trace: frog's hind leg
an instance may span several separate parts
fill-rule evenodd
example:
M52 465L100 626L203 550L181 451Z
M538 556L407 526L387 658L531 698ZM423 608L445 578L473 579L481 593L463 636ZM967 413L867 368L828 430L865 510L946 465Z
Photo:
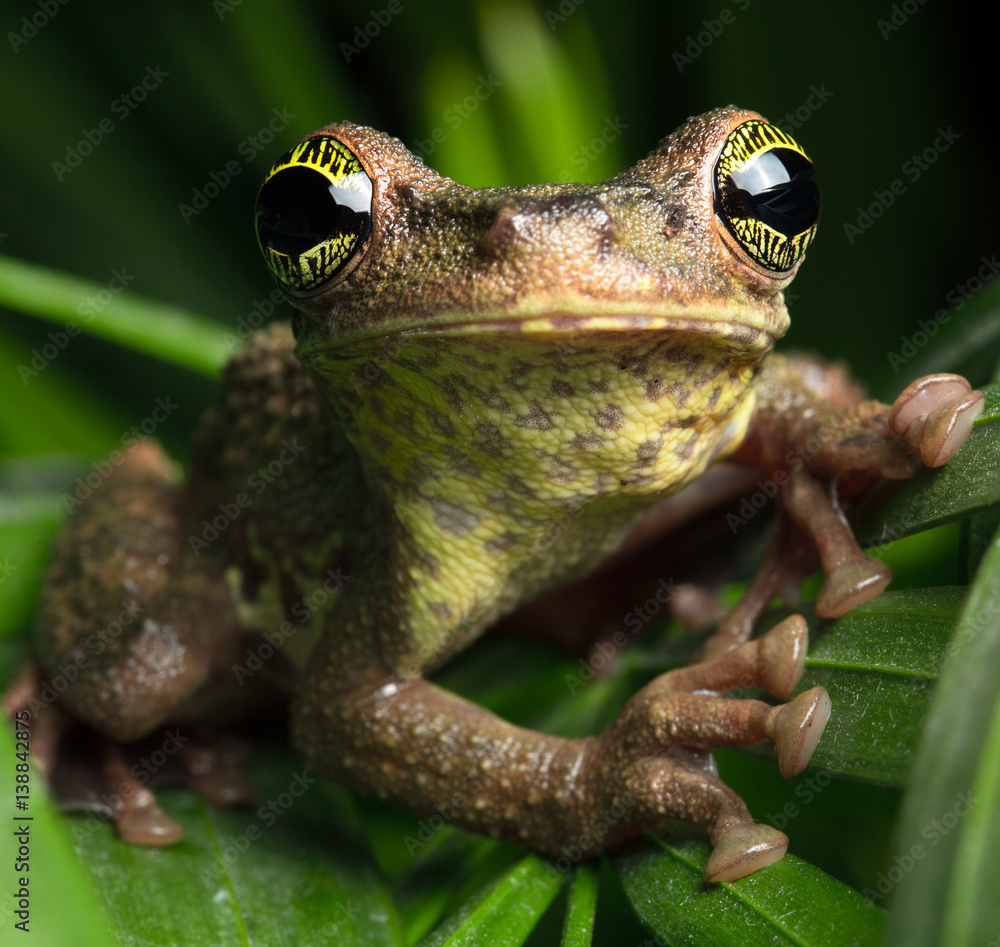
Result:
M110 812L124 837L143 844L167 844L184 834L157 806L148 788L128 773L132 762L124 743L135 741L169 722L180 721L205 705L206 693L234 662L239 630L220 566L209 555L196 556L187 540L185 500L168 459L155 441L144 441L129 451L104 483L78 505L58 542L46 582L38 628L38 656L46 677L37 679L34 693L15 700L32 711L33 727L55 786L67 786L59 771L59 753L82 739L77 720L87 723L102 735L105 745L97 750L104 786L115 800ZM78 800L102 798L90 765L88 789L58 793L69 808L91 808ZM198 773L198 756L185 745L176 755L194 779ZM228 795L240 796L234 777ZM188 745L189 734L179 740Z

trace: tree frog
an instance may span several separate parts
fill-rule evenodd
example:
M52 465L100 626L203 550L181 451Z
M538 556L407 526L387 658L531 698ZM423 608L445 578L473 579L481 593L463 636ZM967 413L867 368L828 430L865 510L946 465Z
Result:
M712 748L773 740L784 776L806 767L831 710L821 686L790 699L802 673L808 632L797 615L750 641L754 619L796 568L787 550L815 550L827 576L816 611L837 616L885 588L890 573L861 552L840 510L840 500L872 476L909 476L916 458L937 467L955 455L984 402L958 375L931 375L909 386L891 407L866 400L842 370L805 357L768 355L790 325L783 297L816 231L821 201L813 166L796 140L755 113L728 106L690 119L633 167L602 183L472 189L435 173L393 137L345 121L313 132L277 161L259 191L255 227L266 265L295 310L291 322L257 331L227 367L223 393L198 432L186 484L154 441L144 441L75 514L61 538L46 584L38 633L38 659L49 679L63 678L61 706L114 741L127 744L169 723L237 713L267 688L289 700L292 740L309 767L324 776L425 814L448 806L455 824L547 853L596 854L672 818L703 827L714 845L705 880L736 879L783 856L789 841L779 830L753 821L743 801L717 777ZM431 683L425 676L518 606L588 574L655 519L661 505L723 459L771 478L780 488L776 537L742 605L722 623L696 663L664 674L638 692L604 733L572 740L515 726ZM181 834L144 785L133 785L114 806L120 833L132 841L165 845ZM225 799L233 783L213 777L193 753L190 768L209 795ZM105 774L130 786L119 749L107 750ZM778 703L725 697L748 684L765 688Z

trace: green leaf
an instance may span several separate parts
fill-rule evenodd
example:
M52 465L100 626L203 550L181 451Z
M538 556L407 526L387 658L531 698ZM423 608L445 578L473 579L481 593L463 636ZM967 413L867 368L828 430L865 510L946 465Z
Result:
M446 915L459 909L467 900L523 856L524 850L444 825L435 830L430 820L420 819L417 828L407 835L406 840L412 850L415 842L419 853L401 879L394 893L394 899L399 911L408 944L414 944L429 931ZM420 848L429 833L425 848Z
M895 891L889 944L911 947L944 943L952 947L987 944L1000 933L1000 900L995 896L1000 884L1000 619L1000 532L993 540L962 610L919 746L898 827L893 861L879 877L877 898Z
M560 947L589 947L593 937L598 887L598 875L591 865L580 865L576 870L570 888Z
M0 797L3 801L6 824L0 844L0 858L7 871L7 882L4 889L0 914L3 926L0 941L29 944L33 947L111 947L119 944L108 929L108 920L100 904L96 889L75 857L65 826L65 820L49 803L43 780L33 767L30 771L28 810L14 810L16 748L12 732L5 719L0 726L0 756L4 760L0 770ZM15 903L16 883L23 875L15 870L15 859L21 855L20 846L12 831L23 825L29 828L28 854L29 920L28 934L19 940L20 931L15 931L12 924L25 919L10 912L22 909ZM30 815L31 822L21 823L11 821L15 815Z
M0 255L0 304L37 316L62 323L71 323L92 334L212 376L218 375L231 350L220 327L201 317L168 305L139 297L125 290L111 292L107 284L100 284Z
M502 85L500 94L510 116L509 133L516 147L513 173L517 179L536 181L557 178L599 180L621 170L620 145L610 111L610 94L601 93L603 72L600 63L574 64L540 14L530 4L482 0L479 5L480 37L486 59ZM595 94L595 101L584 100L578 93L582 87ZM587 148L595 139L601 147ZM585 68L590 74L584 79L582 75Z
M965 591L961 588L943 587L939 588L887 592L850 612L823 632L810 631L817 636L806 660L806 668L797 693L819 684L828 688L834 710L811 764L840 775L899 785L907 775L944 652L950 639Z
M548 862L534 855L528 855L471 899L438 929L420 942L422 947L516 947L526 940L562 886L565 877Z
M853 889L791 855L736 882L706 885L701 876L711 847L703 842L671 843L650 837L632 846L616 860L624 888L640 919L666 945L757 947L761 945L794 945L798 947L859 947L880 944L885 913Z
M118 943L145 947L154 944L258 945L262 947L314 943L395 947L404 944L395 910L358 830L349 793L309 774L286 753L266 749L257 756L249 772L258 793L253 809L222 810L207 805L191 791L163 791L158 795L167 810L183 824L187 836L181 843L166 849L141 848L121 841L108 824L94 817L70 816L65 822L76 840L81 857L102 894Z

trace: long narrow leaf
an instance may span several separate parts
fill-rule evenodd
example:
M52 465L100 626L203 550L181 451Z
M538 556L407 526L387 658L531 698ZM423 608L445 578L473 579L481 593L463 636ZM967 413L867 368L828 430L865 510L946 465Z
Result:
M639 843L617 861L625 891L642 921L665 945L757 947L784 945L799 947L873 947L881 942L885 913L854 890L793 855L735 882L706 885L701 876L711 848L703 842L670 843L649 838Z
M1000 806L1000 532L988 550L957 625L950 657L943 671L920 744L898 828L894 859L881 878L877 898L895 893L889 944L910 947L945 943L952 947L989 943L1000 930L1000 900L995 896L1000 879L1000 824L996 815Z
M113 288L0 255L0 304L60 323L69 323L82 330L129 347L213 376L218 374L230 351L221 328L194 314L131 294L119 285Z
M565 877L546 861L530 854L498 878L496 882L471 899L451 918L421 942L421 947L516 947L524 942L562 886Z
M598 888L598 875L591 865L581 865L576 870L570 888L560 947L590 947L593 936Z

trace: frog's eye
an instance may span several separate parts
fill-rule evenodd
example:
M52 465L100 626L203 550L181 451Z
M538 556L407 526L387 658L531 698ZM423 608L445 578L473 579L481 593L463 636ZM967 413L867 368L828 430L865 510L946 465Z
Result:
M321 288L357 259L371 230L373 189L372 181L354 154L341 141L324 135L303 141L281 158L270 170L259 192L255 215L258 240L270 270L284 288L296 294L310 294Z
M790 272L803 256L816 231L820 207L819 187L812 163L794 139L769 123L754 119L740 124L727 137L715 165L714 186L715 210L738 245L755 262L768 271L779 273Z

